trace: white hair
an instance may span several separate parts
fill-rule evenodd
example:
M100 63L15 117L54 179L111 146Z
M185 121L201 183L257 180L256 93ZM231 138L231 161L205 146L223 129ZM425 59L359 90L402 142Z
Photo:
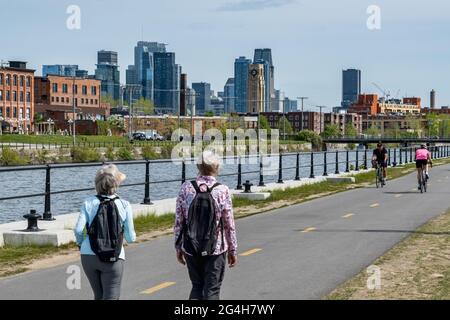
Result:
M197 162L197 168L198 168L201 175L212 176L214 176L218 174L219 169L220 165L220 161L219 157L215 153L210 150L207 150L203 151L199 158Z
M124 180L126 176L118 170L117 166L113 164L109 164L104 166L96 172L95 183L96 190L98 195L112 195L116 193L120 183Z

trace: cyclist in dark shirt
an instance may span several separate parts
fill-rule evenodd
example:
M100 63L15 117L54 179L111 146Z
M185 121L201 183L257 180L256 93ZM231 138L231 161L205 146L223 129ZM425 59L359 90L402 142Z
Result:
M383 175L384 179L383 183L384 185L386 180L387 174L387 168L388 152L386 148L384 147L382 143L378 143L376 150L375 148L373 152L372 161L375 168L378 163L383 169Z

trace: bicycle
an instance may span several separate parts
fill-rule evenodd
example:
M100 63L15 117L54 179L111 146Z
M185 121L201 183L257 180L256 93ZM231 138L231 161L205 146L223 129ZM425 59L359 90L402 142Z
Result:
M422 164L421 168L419 168L419 184L421 193L427 192L427 187L428 177L427 179L425 164ZM433 165L431 164L433 163L429 162L431 166Z
M382 189L385 183L384 182L383 168L379 162L377 162L376 169L376 188L379 188L380 184Z

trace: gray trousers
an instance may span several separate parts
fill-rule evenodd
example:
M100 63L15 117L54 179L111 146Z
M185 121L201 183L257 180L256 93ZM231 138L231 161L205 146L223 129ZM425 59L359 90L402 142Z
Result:
M221 286L224 276L226 261L226 254L224 253L220 255L200 257L194 257L185 255L188 271L192 285L192 289L189 298L191 300L219 300Z
M95 300L117 300L120 298L121 284L124 267L124 261L119 259L117 262L109 263L102 262L96 255L81 255L81 262L85 273L89 281L93 291Z

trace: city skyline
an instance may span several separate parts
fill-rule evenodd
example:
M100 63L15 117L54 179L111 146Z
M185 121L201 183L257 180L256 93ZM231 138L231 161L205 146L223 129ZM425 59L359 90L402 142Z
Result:
M209 82L215 91L221 90L229 77L233 77L234 61L239 56L253 57L254 48L271 48L277 70L275 87L290 97L307 96L306 108L316 105L339 106L341 99L341 71L350 68L360 69L364 74L361 92L366 93L379 93L373 82L392 92L400 91L400 96L420 96L428 106L430 89L436 90L436 107L450 104L450 94L446 89L450 84L446 76L450 70L447 60L450 55L450 46L444 37L450 30L445 14L450 5L435 0L421 3L401 0L396 3L378 1L382 14L382 30L370 31L366 26L368 1L343 1L341 5L327 2L327 10L321 10L325 2L308 3L301 1L213 1L209 3L184 3L178 0L156 3L133 1L140 10L119 10L123 7L119 2L91 1L75 1L81 8L82 20L81 30L68 30L65 25L67 17L66 10L71 3L63 1L57 4L51 1L32 3L21 0L4 5L0 14L2 21L16 31L5 35L1 60L24 60L39 73L43 64L76 64L94 74L98 50L118 51L121 76L121 83L125 83L126 66L133 64L133 47L140 40L168 43L168 50L177 54L177 62L189 76L190 82ZM28 12L46 11L45 22ZM45 34L49 40L45 46L40 45L43 39L35 34ZM147 12L156 10L160 13L149 20ZM265 24L268 18L277 23ZM19 34L22 40L14 41ZM286 34L291 40L286 42Z

